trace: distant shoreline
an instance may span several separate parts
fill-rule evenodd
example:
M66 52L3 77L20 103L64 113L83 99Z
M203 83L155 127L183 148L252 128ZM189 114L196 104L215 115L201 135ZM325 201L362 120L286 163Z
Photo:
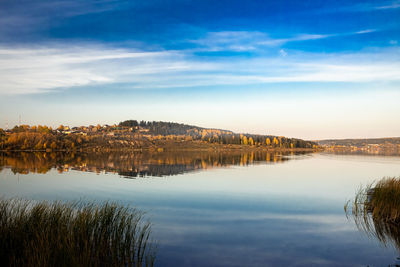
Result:
M252 151L275 152L317 152L322 151L325 149L317 148L279 148L257 147L237 145L231 145L215 144L213 145L205 144L201 147L197 146L190 147L192 146L178 147L171 146L165 147L154 147L132 148L80 148L72 150L68 150L64 149L60 150L44 149L39 150L29 149L0 150L0 152L37 152L51 153L53 152L72 153L85 152L83 153L96 152L152 152L185 151L193 152L200 151L198 152L215 151L227 151L225 152L234 151Z

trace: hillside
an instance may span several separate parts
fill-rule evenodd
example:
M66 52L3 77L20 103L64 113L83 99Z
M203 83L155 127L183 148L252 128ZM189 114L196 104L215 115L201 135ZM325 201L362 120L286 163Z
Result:
M157 121L149 122L143 121L139 122L134 120L130 120L119 123L118 126L122 129L128 128L134 132L139 132L154 136L183 136L192 138L194 140L202 140L210 143L231 144L254 145L267 145L290 148L291 146L295 148L298 147L311 147L317 144L312 142L294 138L288 138L281 136L247 134L235 133L229 130L206 128L191 125L168 122Z
M32 150L39 151L43 150L50 151L94 150L131 149L209 149L211 144L214 148L224 149L225 148L250 148L273 149L313 149L318 145L314 142L293 138L288 138L280 136L247 134L236 133L226 130L206 128L183 124L168 122L149 122L143 121L129 120L113 125L105 125L72 127L60 125L56 130L46 126L34 126L24 125L16 126L10 130L5 130L0 129L0 150Z

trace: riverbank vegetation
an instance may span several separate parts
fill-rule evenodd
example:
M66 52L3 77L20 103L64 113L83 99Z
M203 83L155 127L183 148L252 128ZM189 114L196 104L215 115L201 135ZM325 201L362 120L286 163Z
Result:
M143 213L137 210L111 203L95 204L51 202L38 202L15 199L0 199L0 266L137 266L152 266L155 259L155 252L154 247L150 241L150 234L151 230L150 223L143 221Z

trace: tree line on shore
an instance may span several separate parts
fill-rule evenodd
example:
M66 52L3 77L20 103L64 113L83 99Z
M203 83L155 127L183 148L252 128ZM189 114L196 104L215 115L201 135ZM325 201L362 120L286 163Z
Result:
M262 135L252 134L240 134L227 130L205 128L184 124L170 122L154 121L146 121L128 120L119 123L119 127L127 127L137 129L147 129L149 134L165 136L172 135L190 136L194 140L200 140L212 143L228 144L249 145L260 145L284 148L314 148L318 145L313 142L300 139L283 137L283 136Z

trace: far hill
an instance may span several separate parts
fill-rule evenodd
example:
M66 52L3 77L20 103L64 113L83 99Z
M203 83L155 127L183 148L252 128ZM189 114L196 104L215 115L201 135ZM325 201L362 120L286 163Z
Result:
M319 145L324 146L347 146L362 147L368 145L400 145L400 137L391 137L389 138L379 138L357 139L336 139L320 140L316 141Z
M146 133L153 136L167 136L171 135L176 136L188 137L194 140L199 140L211 143L227 144L248 145L262 146L262 145L285 148L313 148L317 144L313 142L295 138L289 138L281 136L251 134L245 133L234 133L233 131L220 129L206 128L190 125L171 122L153 121L145 121L127 120L129 121L120 122L118 127L129 128L135 131Z
M316 142L321 146L324 147L326 151L330 151L340 153L360 153L365 154L388 155L400 155L400 137L393 137L389 138L379 138L357 139L339 139L321 140Z

